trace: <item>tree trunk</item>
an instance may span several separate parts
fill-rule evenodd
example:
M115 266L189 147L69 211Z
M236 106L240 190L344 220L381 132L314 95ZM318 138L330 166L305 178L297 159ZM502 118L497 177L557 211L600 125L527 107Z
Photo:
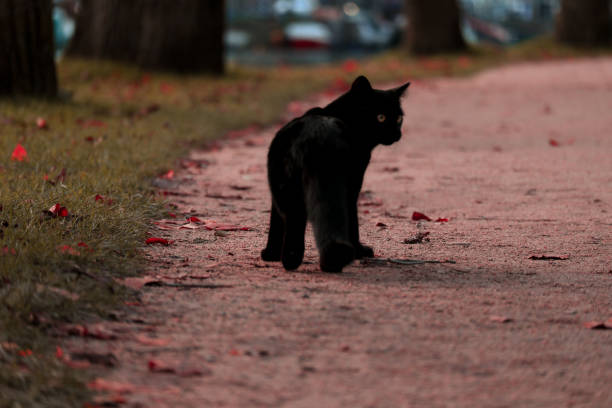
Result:
M417 54L428 54L458 51L465 49L466 45L460 29L461 12L457 0L406 0L406 9L409 22L406 41L410 51Z
M0 95L15 95L19 94L52 97L57 96L57 81L54 57L54 50L52 20L51 14L52 8L51 0L0 0Z
M556 33L557 39L561 42L575 45L590 46L607 45L610 41L610 32L611 28L610 17L610 5L609 0L561 0L561 10L557 22Z
M224 7L224 1L217 0L83 0L81 12L78 17L75 35L69 49L70 55L134 62L142 67L187 72L205 71L220 74L224 71L223 56Z

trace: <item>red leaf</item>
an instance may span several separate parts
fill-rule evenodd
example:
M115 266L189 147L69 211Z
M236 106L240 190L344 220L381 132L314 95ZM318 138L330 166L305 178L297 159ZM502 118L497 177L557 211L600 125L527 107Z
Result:
M53 216L56 217L66 217L69 215L68 210L67 211L66 207L63 207L58 203L49 208L48 213Z
M60 359L62 359L64 355L62 348L60 346L56 346L56 357Z
M160 178L165 179L173 179L174 177L174 170L170 170L160 176Z
M93 119L83 120L85 119L77 119L76 122L78 124L82 127L84 128L97 127L106 127L106 123L103 122L99 120Z
M357 70L359 66L357 61L353 59L347 59L342 65L343 70L348 73L351 73Z
M171 85L167 83L161 83L160 86L160 91L165 94L170 94L174 92L174 86Z
M198 218L194 216L193 216L186 219L190 222L198 223L202 223L202 221Z
M434 221L436 222L440 222L440 223L444 222L448 222L450 220L447 218L439 218Z
M472 65L472 61L469 57L463 56L462 56L458 58L457 62L459 67L462 68L468 68Z
M174 368L169 366L158 360L153 359L148 361L148 365L149 371L153 372L164 373L175 373L176 371Z
M551 138L550 140L549 138L549 145L553 147L557 147L561 146L560 142L559 142L556 140Z
M412 215L412 219L413 221L417 221L422 220L431 221L431 218L430 218L426 215L422 213L414 211Z
M98 194L96 194L95 199L96 203L98 201L104 202L104 197Z
M31 356L33 353L31 349L27 349L23 350L19 350L18 353L20 356L25 357Z
M1 254L4 255L8 255L9 253L12 255L16 255L16 251L14 248L10 248L6 246L3 246Z
M60 252L65 253L76 256L80 255L79 251L78 251L70 246L68 245L64 245L59 247Z
M41 117L38 117L36 120L36 126L40 129L48 129L48 125L45 119Z
M587 322L583 324L584 327L588 329L595 330L604 330L611 329L612 325L608 326L607 322L591 321L592 322Z
M146 244L150 244L148 245L155 244L161 244L167 246L174 242L175 241L170 241L163 238L153 237L146 239Z
M80 242L76 245L79 247L89 248L89 247L86 243L82 242Z
M168 216L171 218L175 218L177 217L175 213L168 213Z
M11 155L11 160L16 161L23 161L27 159L27 152L24 147L20 144L17 144L14 150Z

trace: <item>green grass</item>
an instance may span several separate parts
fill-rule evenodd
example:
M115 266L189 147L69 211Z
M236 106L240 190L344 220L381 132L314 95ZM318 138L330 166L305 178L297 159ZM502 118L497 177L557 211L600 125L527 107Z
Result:
M489 67L511 62L603 54L609 50L580 51L555 45L549 40L540 40L507 51L480 49L463 54L411 59L398 50L355 64L339 64L310 68L251 69L232 67L224 78L145 73L137 68L111 63L71 60L60 62L58 70L63 97L56 101L39 101L30 99L0 100L0 353L0 407L35 406L79 406L90 397L84 385L88 374L76 373L57 360L55 348L61 340L50 336L50 330L59 323L88 321L96 317L105 317L133 294L119 286L109 284L113 278L140 272L143 261L141 254L150 221L163 215L167 209L150 184L154 177L176 166L176 161L190 150L222 136L228 131L252 125L269 125L277 120L289 102L349 81L359 74L365 74L378 84L444 75L467 75ZM68 218L52 218L43 212L58 202L69 210ZM17 143L24 146L28 154L26 162L11 161L10 156ZM45 117L50 129L42 130L36 126L36 117ZM84 127L78 122L93 120L104 122L102 127ZM53 182L63 168L67 170L64 180L52 185L45 177ZM94 200L97 194L112 200L111 204ZM68 296L57 288L78 296ZM74 250L61 251L65 245Z

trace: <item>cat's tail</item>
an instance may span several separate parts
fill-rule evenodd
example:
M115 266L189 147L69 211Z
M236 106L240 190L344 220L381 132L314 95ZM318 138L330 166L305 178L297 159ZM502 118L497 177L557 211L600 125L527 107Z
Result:
M348 194L345 180L337 174L328 174L324 176L311 178L305 188L305 200L308 216L313 226L315 240L319 251L321 269L326 272L341 272L343 267L347 265L355 259L355 249L350 242L349 227L349 209Z

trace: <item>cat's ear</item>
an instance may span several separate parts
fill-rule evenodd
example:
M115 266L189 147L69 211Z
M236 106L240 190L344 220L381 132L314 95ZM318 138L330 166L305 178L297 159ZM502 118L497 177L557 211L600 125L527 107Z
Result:
M405 92L408 87L409 87L411 83L409 82L406 83L396 88L390 90L390 92L394 93L398 98L401 98Z
M368 79L364 76L359 76L359 77L355 79L351 87L351 92L359 93L372 91L372 87Z

